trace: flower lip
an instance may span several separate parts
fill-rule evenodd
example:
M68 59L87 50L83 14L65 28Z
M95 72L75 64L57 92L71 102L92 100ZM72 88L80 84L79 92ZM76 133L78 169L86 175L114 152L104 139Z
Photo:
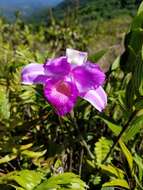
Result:
M69 97L71 94L71 89L68 83L63 81L62 81L57 85L55 86L57 91Z
M55 79L52 79L48 81L47 82L44 89L44 93L45 97L49 103L53 105L55 109L59 116L60 115L64 115L69 112L70 112L76 102L78 96L78 92L76 86L75 87L74 83L68 81L62 80L59 81Z

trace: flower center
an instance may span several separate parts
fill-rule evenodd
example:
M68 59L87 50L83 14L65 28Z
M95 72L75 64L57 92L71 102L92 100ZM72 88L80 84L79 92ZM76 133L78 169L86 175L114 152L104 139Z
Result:
M56 90L61 93L69 97L71 94L71 90L70 86L67 82L61 81L63 82L58 83L56 87Z

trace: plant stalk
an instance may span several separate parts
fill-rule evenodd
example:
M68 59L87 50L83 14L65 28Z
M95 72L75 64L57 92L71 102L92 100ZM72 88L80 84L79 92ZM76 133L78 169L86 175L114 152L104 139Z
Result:
M131 115L129 118L129 119L125 125L124 125L122 130L119 134L116 140L113 144L108 153L102 162L102 164L106 162L107 161L109 157L112 153L114 149L117 145L119 141L122 137L124 133L127 129L129 126L129 125L133 119L134 117L137 113L136 109Z

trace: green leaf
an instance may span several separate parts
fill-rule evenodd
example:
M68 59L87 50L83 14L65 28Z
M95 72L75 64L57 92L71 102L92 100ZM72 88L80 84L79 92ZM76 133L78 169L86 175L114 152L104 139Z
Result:
M136 134L139 133L143 125L143 115L139 115L141 116L136 116L132 122L131 123L129 127L126 131L123 137L125 142L127 142L135 137Z
M13 180L17 182L21 187L27 190L33 190L34 188L35 187L40 183L43 178L43 173L38 172L30 170L23 170L19 172L15 172L13 175L9 176L6 177L6 180L11 180L9 181Z
M126 104L128 109L131 110L132 110L133 102L134 104L134 99L135 91L133 78L132 77L128 84L126 88Z
M125 51L121 57L121 59L120 63L121 67L124 72L132 72L134 73L136 67L137 61L137 56L140 56L141 54L142 47L143 41L143 30L140 28L134 28L136 29L132 30L126 35L125 40Z
M101 169L107 172L108 172L113 175L120 179L123 179L124 177L124 173L125 175L124 171L116 167L111 165L106 165L108 166L104 165L100 165Z
M122 140L120 140L119 142L120 148L121 146L122 151L124 154L127 160L129 167L131 171L132 174L133 170L133 159L132 155Z
M141 82L143 78L143 64L142 60L141 53L137 56L136 57L136 62L135 60L136 65L135 70L134 68L132 79L133 77L133 86L131 87L135 88L136 95L138 93L140 85L141 85Z
M140 28L134 28L136 29L132 31L131 35L130 44L129 42L129 47L131 47L135 54L138 55L140 53L141 53L143 38L142 40L143 34L143 30Z
M89 182L95 185L99 185L101 182L101 176L91 175L90 178Z
M138 110L143 109L143 98L142 97L138 97L136 100L134 105L137 111Z
M16 158L17 156L17 154L10 154L5 156L1 158L0 159L0 164L6 163Z
M119 69L120 61L120 56L118 56L113 63L111 67L111 69L112 71L117 69L118 67Z
M48 150L45 150L40 152L36 152L28 150L25 150L20 153L23 155L25 155L31 158L37 158L43 156L46 152Z
M109 151L111 147L113 142L111 141L113 140L109 140L104 137L101 137L97 143L95 143L94 153L96 156L96 161L97 165L100 165L105 158ZM108 163L111 159L111 156L108 160Z
M65 173L61 174L58 174L60 175L50 177L49 179L45 181L33 190L56 190L60 189L67 190L85 190L86 188L86 184L79 178L80 177L72 173Z
M143 11L143 2L141 2L140 6L139 6L137 14L140 15Z
M93 160L86 160L88 165L93 168L97 167L96 166L95 161Z
M29 143L29 144L22 145L20 146L20 150L25 150L31 148L33 145L33 143Z
M116 136L119 135L120 131L121 133L122 127L121 126L116 124L111 121L110 121L105 118L98 116L97 117L103 120L107 125L110 129Z
M102 50L101 50L96 53L96 54L89 56L89 60L91 60L93 62L97 62L106 54L108 50L106 49Z
M126 180L120 179L115 179L111 181L103 184L103 187L113 187L111 186L117 187L121 187L125 188L130 189L128 184Z
M143 160L139 155L135 154L133 158L138 167L138 177L140 181L142 181L143 173Z
M139 155L135 154L134 159L134 160L140 169L143 171L143 160Z
M139 180L136 174L134 174L134 177L137 185L135 186L140 187L138 188L142 190L143 189L142 182L142 178L139 182ZM139 190L137 188L134 190Z
M9 119L10 115L10 106L8 96L8 91L6 87L6 83L5 85L0 85L0 119Z
M138 28L142 28L143 19L142 21L143 17L143 11L142 11L136 16L135 16L131 26L131 29L134 30Z

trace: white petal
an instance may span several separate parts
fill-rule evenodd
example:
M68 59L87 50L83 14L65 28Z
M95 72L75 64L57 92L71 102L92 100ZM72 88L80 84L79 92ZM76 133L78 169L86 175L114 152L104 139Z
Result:
M82 98L86 100L92 104L97 110L101 112L106 106L107 104L107 96L103 88L101 86L96 89L94 90L89 90Z
M83 64L87 61L87 52L82 52L72 49L67 48L66 51L66 55L68 59L68 62L72 64L74 64L79 66Z

